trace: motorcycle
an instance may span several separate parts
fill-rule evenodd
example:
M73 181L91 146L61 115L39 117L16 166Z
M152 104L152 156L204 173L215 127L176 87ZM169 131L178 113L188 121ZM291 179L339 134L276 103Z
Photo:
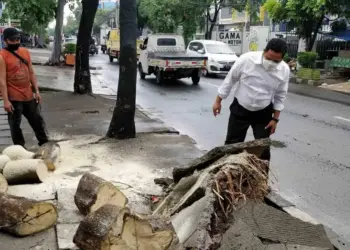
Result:
M91 44L89 48L89 52L91 56L96 55L94 54L98 54L98 49L96 45L92 44Z

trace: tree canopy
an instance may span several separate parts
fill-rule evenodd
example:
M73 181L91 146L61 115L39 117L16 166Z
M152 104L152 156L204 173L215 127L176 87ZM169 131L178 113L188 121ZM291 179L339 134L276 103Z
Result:
M334 15L338 17L350 17L350 1L346 0L279 0L267 0L264 6L273 22L278 23L283 22L287 23L290 29L295 28L298 35L302 38L306 39L307 45L307 50L311 50L313 46L318 31L322 24L327 18L327 16Z
M3 0L6 4L6 10L10 17L21 20L21 27L24 31L29 32L38 32L39 28L46 25L54 18L56 10L57 5L56 0L24 0L26 1L20 0Z

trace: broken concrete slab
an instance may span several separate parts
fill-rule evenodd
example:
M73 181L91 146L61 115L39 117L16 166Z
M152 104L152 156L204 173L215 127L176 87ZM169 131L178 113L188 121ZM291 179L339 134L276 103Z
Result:
M76 250L80 249L73 243L73 238L78 228L79 224L59 224L56 226L57 234L58 250Z
M350 242L347 241L342 237L337 234L331 229L326 226L324 226L325 232L326 230L327 235L334 247L338 250L350 250Z
M286 200L281 196L277 193L273 191L271 191L266 197L267 200L271 202L275 205L276 205L281 208L288 207L292 207L295 205L290 202Z
M194 175L183 178L176 185L173 189L171 193L162 201L156 209L153 214L157 215L170 216L176 213L182 209L185 205L189 206L194 202L198 200L205 195L206 185L208 181L209 175L207 174L202 175L194 174Z
M76 206L74 202L74 197L76 190L77 189L65 188L61 188L57 190L58 210L58 223L63 224L74 224L79 223L83 220L84 216L80 213Z
M240 219L238 219L225 233L222 238L221 245L219 249L220 250L263 250L267 247L263 245L263 244L259 238L254 235L249 226Z
M201 170L207 167L222 157L227 154L238 154L246 150L248 153L256 155L258 157L260 157L264 150L271 146L271 139L260 139L258 140L251 141L222 146L214 148L204 155L196 159L187 166L180 168L174 168L173 173L173 178L176 183L182 178L188 176L192 174L197 170Z
M292 216L301 220L305 222L307 222L315 225L319 225L320 223L315 219L308 214L306 212L302 211L294 206L290 206L292 207L283 207L284 212L285 211Z
M19 185L9 186L8 192L7 193L11 195L28 198L29 199L40 201L54 200L56 197L56 193L55 186L51 183L39 183L41 184L25 185Z
M54 227L47 230L34 235L22 238L14 237L10 235L4 233L0 233L0 240L1 244L0 249L3 250L56 250L58 249L57 245L56 234Z
M209 192L206 196L202 198L190 206L184 209L179 213L174 215L171 220L179 239L179 242L184 245L185 248L204 249L208 249L213 242L211 240L207 230L210 226L212 215L214 211L214 207L212 205L215 199L214 195Z
M327 236L325 231L322 225L314 225L300 220L291 216L291 215L260 202L257 203L253 201L247 201L247 203L239 210L233 213L235 220L242 219L251 229L254 234L260 238L269 241L287 244L333 249L333 247Z

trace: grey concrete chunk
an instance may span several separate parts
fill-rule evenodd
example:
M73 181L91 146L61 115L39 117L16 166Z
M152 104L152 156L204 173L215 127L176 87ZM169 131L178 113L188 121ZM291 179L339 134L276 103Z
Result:
M56 238L56 233L54 227L49 229L40 233L34 235L21 238L11 236L11 235L0 233L0 244L1 242L0 249L3 250L58 250Z
M80 223L84 217L77 208L74 202L74 195L76 191L76 189L66 188L61 188L57 190L58 210L58 223L65 224L71 224Z
M57 231L57 235L58 249L61 250L71 250L80 249L73 243L73 239L79 225L80 224L58 224L56 227Z
M233 214L235 219L242 219L251 229L254 234L260 238L263 239L274 242L278 242L284 244L307 246L333 249L333 247L327 236L325 231L322 225L314 225L295 218L284 212L262 203L256 203L252 201L248 201L241 209Z
M284 207L290 207L295 206L292 203L286 200L281 196L277 193L273 191L271 191L266 197L267 199L279 207L283 208Z
M329 250L329 248L310 247L308 246L293 245L275 244L269 244L271 245L267 245L266 250Z
M213 198L211 194L202 198L190 206L184 209L177 214L173 216L171 220L178 237L181 244L185 243L187 248L204 249L208 243L208 233L205 229L209 228L211 222L211 218L213 211Z
M238 219L225 233L223 236L219 250L264 250L266 246L264 246L260 240L256 237L255 237L253 233L247 224L246 224L240 219Z
M41 201L50 200L54 200L56 197L56 192L55 187L53 184L49 183L40 183L42 184L25 185L21 185L9 186L8 193L9 194L35 200Z

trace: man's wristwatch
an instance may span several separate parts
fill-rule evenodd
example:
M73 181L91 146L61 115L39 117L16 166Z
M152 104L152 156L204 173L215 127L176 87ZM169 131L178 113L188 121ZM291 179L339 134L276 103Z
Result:
M272 120L276 122L277 124L279 121L279 119L273 117Z

